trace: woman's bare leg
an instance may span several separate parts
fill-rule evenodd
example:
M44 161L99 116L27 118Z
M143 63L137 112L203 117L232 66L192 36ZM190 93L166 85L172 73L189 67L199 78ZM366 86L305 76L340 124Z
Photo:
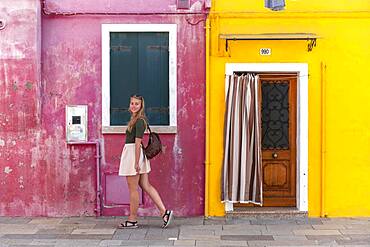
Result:
M139 205L139 200L138 185L139 183L140 175L137 175L133 176L127 176L126 178L129 190L130 198L130 214L128 218L129 221L136 221L137 219L137 213Z
M149 179L148 174L141 174L140 176L139 183L140 187L148 194L155 204L159 210L160 211L160 215L163 216L165 212L166 209L159 194L155 188L149 183Z

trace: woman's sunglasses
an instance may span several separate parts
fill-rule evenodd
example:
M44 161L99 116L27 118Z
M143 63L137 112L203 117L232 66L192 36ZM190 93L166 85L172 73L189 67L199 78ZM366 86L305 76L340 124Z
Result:
M144 97L138 94L134 94L129 97L131 97L136 98L142 100L143 98Z

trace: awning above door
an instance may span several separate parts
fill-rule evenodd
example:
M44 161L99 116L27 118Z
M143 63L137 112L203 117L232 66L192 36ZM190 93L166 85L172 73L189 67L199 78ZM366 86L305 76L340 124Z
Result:
M247 40L307 40L308 42L308 51L312 51L312 47L316 46L316 39L320 38L320 37L313 33L262 33L258 34L220 34L219 37L221 39L225 39L226 41L226 51L228 51L228 41Z

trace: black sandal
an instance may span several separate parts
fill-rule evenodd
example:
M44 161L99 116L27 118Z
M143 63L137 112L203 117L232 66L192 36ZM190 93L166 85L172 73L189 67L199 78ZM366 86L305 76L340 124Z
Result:
M162 228L164 228L169 227L167 226L171 223L173 216L173 211L171 210L166 210L163 216L162 217L164 222L162 226Z
M127 221L129 220L125 221L125 222L120 224L119 228L124 229L129 229L138 228L138 222L136 221Z

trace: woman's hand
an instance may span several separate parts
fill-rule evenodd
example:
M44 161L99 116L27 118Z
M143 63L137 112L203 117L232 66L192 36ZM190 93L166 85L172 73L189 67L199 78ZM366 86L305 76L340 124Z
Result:
M139 167L140 159L140 155L142 151L141 150L141 143L142 139L140 138L135 138L135 169L138 175L140 171L140 165Z
M138 163L135 164L135 169L137 173L138 175L140 171L140 167Z

